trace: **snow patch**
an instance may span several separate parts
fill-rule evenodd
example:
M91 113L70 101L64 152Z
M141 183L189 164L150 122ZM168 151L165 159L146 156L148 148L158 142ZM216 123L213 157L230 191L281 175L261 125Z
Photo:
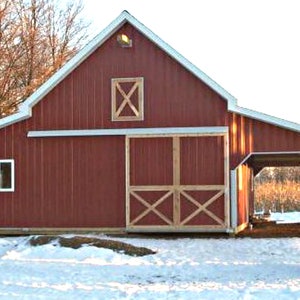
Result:
M281 213L277 212L275 213L271 213L271 217L270 219L277 222L278 223L300 223L300 212L298 211L294 211L296 212L289 212Z

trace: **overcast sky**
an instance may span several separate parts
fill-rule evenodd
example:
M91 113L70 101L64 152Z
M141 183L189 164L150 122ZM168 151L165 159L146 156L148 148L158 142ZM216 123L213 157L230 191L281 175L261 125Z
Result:
M238 101L238 105L295 122L300 123L300 0L294 0L149 0L83 0L86 17L90 19L92 23L91 35L97 34L119 15L122 11L126 10L199 68L235 97Z

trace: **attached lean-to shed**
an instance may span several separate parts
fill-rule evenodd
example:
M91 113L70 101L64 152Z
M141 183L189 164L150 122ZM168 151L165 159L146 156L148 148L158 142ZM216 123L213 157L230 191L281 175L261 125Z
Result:
M125 11L21 105L19 112L0 120L0 231L4 233L28 231L33 232L80 230L155 232L236 232L246 227L253 205L252 177L267 165L300 165L300 125L239 107L231 95L132 16Z

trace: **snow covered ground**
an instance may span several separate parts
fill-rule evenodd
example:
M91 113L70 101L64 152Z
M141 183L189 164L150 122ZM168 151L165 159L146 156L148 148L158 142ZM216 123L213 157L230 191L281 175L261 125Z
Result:
M117 238L122 241L156 250L158 254L141 257L132 257L109 250L88 246L84 246L76 250L68 248L57 247L53 244L35 247L28 246L26 237L0 238L0 299L113 299L231 299L265 299L300 299L300 238L270 239L194 239L190 238L172 239L157 239Z
M135 245L148 247L157 250L158 254L142 257L131 257L104 249L87 246L76 250L49 245L34 247L26 246L26 238L1 238L0 243L0 299L159 299L300 299L300 238L276 239L182 239L171 240L163 239L121 239Z
M277 221L277 223L295 223L300 222L300 212L298 211L294 211L296 212L292 212L278 213L280 212L275 213L271 213L271 220Z

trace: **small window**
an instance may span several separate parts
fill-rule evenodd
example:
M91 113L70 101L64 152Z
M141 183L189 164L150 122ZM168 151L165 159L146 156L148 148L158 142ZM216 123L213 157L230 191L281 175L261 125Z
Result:
M112 91L112 121L140 121L144 119L144 98L143 91L144 87L143 79L141 76L136 78L122 78L112 79L111 87Z
M6 160L0 160L0 192L13 191L14 191L14 160L4 159Z

